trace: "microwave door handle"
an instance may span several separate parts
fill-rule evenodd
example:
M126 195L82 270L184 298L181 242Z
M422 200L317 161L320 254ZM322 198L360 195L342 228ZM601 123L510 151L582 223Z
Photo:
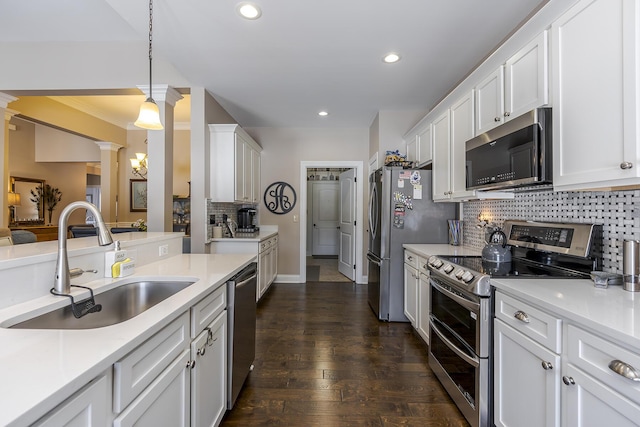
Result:
M440 292L442 293L464 307L478 314L479 313L480 305L471 301L469 301L457 295L450 292L441 286L436 282L434 280L430 280L431 285Z
M471 357L467 354L462 351L452 342L440 332L439 327L436 325L442 323L432 316L430 317L432 329L438 336L447 346L450 349L457 355L471 365L476 368L479 366L479 361L477 357ZM461 342L467 349L468 347L467 343Z

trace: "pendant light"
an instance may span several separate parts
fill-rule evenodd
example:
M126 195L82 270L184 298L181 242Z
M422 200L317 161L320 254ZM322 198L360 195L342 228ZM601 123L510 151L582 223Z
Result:
M162 130L163 126L160 120L160 116L159 109L152 97L152 39L153 17L153 0L149 0L149 83L149 95L145 102L141 105L138 118L134 124L136 126L144 129L155 130Z

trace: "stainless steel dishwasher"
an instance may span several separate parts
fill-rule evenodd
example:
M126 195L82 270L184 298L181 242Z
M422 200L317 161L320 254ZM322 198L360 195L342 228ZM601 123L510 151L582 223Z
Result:
M228 409L232 408L249 373L252 369L255 356L256 330L256 297L257 275L257 263L251 263L227 282L228 338L228 353L227 357L228 369L227 373L228 377L227 404Z

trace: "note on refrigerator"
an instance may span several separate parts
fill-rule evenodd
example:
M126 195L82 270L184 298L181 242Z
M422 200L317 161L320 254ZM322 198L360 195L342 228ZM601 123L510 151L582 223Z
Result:
M422 199L422 186L421 184L417 184L413 186L413 199L415 200Z

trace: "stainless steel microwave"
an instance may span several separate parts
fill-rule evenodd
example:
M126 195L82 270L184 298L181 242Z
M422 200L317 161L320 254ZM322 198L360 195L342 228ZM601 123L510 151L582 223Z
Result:
M551 108L538 108L513 119L466 142L466 184L467 190L488 190L505 189L542 184L548 184L552 182L552 147Z

